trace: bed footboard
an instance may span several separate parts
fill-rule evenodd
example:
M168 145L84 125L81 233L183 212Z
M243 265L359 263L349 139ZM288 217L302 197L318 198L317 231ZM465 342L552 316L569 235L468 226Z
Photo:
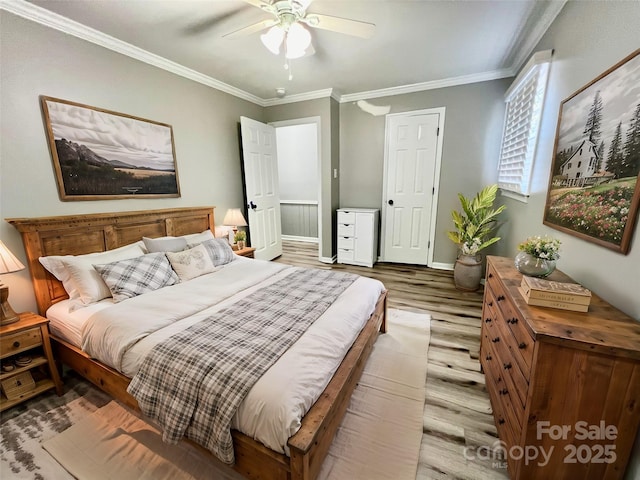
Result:
M336 432L345 414L353 391L356 387L379 332L386 332L386 317L387 293L383 292L378 301L373 314L347 354L323 393L303 419L301 429L289 439L290 457L275 452L249 437L237 431L232 431L236 456L236 462L233 469L249 479L262 480L311 480L316 478ZM52 335L52 344L57 360L72 369L120 402L133 409L139 411L137 400L126 391L130 379L111 368L93 359L76 347ZM224 468L229 468L204 449L196 445L202 451L208 454L215 463Z

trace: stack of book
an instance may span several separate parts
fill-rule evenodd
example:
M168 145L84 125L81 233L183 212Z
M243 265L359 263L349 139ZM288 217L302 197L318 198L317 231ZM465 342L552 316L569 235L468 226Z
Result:
M523 276L519 290L528 305L541 306L583 312L587 312L591 299L591 291L576 283L569 283L553 281L534 277Z

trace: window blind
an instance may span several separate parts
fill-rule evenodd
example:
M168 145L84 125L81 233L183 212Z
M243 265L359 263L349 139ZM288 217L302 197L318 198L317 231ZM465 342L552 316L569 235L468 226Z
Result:
M526 196L530 194L531 175L539 131L547 81L551 51L537 52L527 64L506 93L506 112L498 170L498 184L501 189Z

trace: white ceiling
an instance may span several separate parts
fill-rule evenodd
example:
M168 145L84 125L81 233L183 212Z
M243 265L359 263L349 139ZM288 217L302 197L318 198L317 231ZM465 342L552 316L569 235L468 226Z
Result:
M240 0L37 0L7 0L3 7L13 12L161 66L165 62L176 71L182 70L204 82L260 103L276 97L275 88L284 87L288 98L294 98L333 88L333 95L351 99L367 98L452 84L512 76L523 63L564 4L566 0L512 0L398 1L387 0L351 1L313 0L307 11L375 23L376 31L372 38L364 39L318 29L311 29L316 54L292 61L293 80L288 80L283 57L274 56L260 43L259 32L243 38L224 38L223 35L261 20L270 18L269 14Z

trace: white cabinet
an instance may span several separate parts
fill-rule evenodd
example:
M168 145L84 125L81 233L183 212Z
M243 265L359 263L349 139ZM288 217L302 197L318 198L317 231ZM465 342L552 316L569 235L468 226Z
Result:
M351 264L372 267L377 259L378 233L378 226L379 210L375 209L351 208L343 208L337 210L337 242L338 254L337 259L338 263Z

